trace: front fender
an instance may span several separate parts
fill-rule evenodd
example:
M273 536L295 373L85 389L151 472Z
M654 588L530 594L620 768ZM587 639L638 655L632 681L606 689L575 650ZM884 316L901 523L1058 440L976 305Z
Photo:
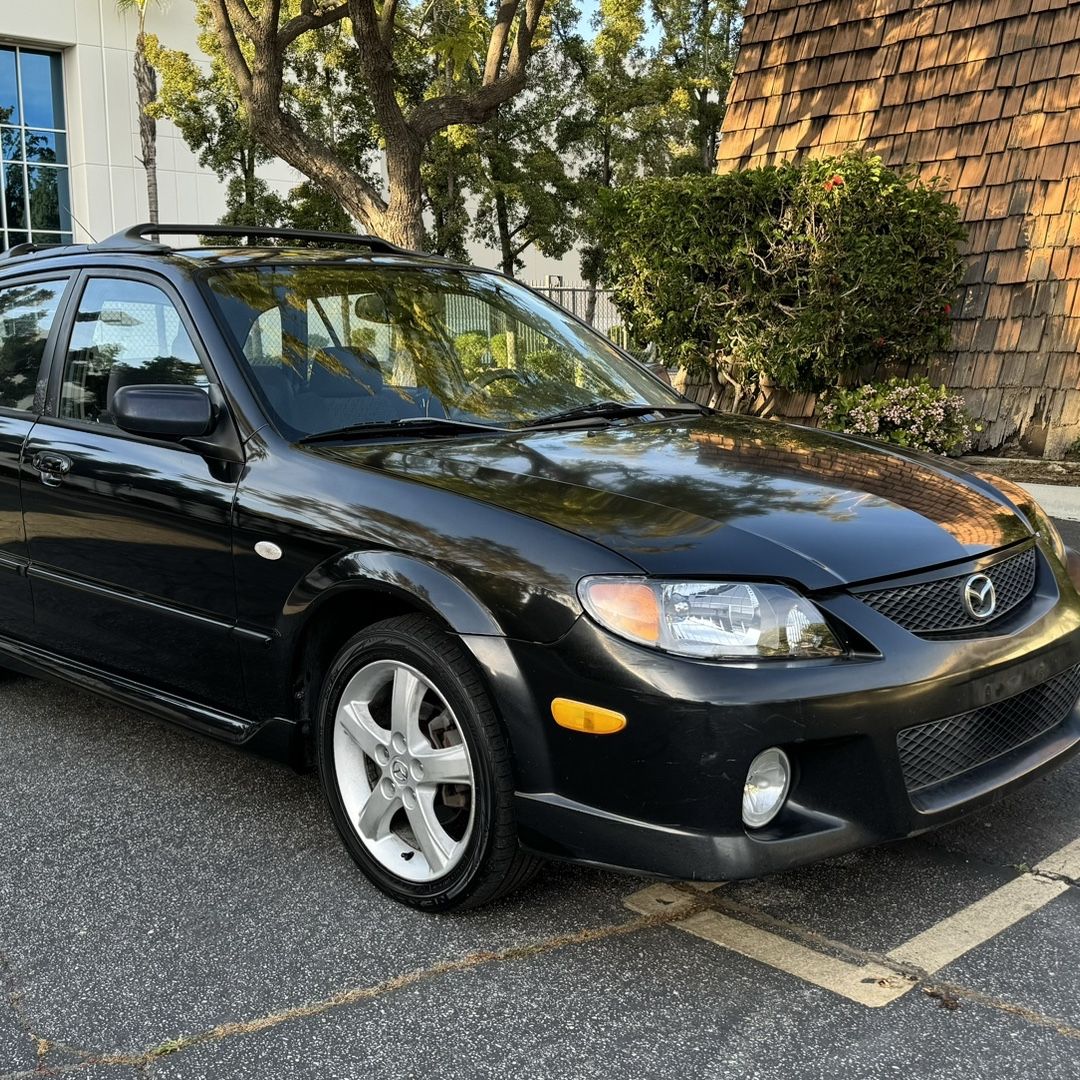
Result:
M503 630L493 616L468 588L448 573L421 559L403 553L367 550L338 555L317 567L296 585L289 596L282 614L284 622L305 621L315 604L342 589L359 586L374 587L395 593L436 614L460 635L503 636Z

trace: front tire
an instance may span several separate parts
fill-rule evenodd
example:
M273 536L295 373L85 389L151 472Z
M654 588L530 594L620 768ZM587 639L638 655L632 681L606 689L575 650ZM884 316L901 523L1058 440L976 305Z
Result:
M530 879L540 862L519 847L512 811L513 780L507 740L475 666L457 639L425 616L411 615L384 620L355 635L339 652L324 680L317 718L317 753L320 776L334 821L350 854L373 883L396 900L427 912L462 910L499 898Z

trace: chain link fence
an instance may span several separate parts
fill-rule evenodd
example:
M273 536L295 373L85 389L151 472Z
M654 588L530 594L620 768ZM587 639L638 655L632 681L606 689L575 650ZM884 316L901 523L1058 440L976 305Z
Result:
M550 277L542 282L529 282L530 286L574 315L588 322L598 331L620 346L639 358L645 359L644 350L636 346L628 334L623 318L612 299L611 291L603 288L591 289L588 285L581 283L566 285L560 278ZM590 299L592 299L592 310L590 314Z

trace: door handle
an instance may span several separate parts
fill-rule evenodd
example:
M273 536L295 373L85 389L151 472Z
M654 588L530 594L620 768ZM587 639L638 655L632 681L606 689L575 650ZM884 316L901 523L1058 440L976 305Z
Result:
M72 467L72 461L64 455L52 452L39 452L32 460L33 467L39 472L41 482L47 486L54 487L59 485Z

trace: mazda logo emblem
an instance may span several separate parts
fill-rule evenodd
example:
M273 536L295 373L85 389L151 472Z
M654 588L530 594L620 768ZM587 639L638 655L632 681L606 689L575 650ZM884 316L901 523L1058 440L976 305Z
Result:
M993 582L987 575L981 573L970 576L965 583L963 592L965 606L970 614L977 619L984 620L990 618L994 613L996 606L996 594Z

